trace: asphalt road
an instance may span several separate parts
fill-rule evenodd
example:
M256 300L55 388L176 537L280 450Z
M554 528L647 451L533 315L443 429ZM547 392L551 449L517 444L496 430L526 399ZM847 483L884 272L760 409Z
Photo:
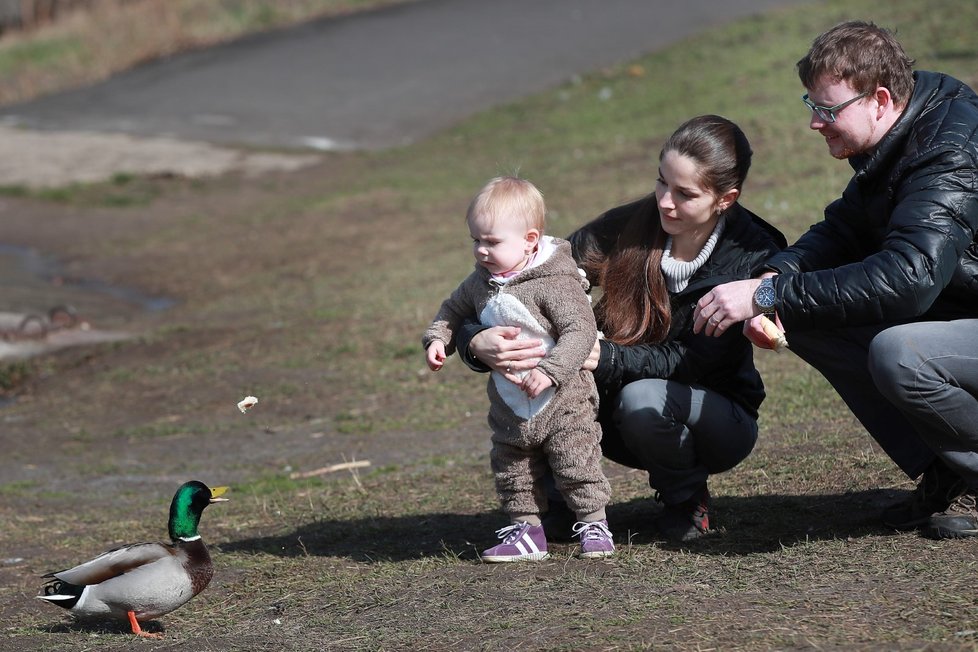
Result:
M424 0L371 12L313 22L144 65L93 86L0 109L1 123L43 131L88 131L122 133L140 137L158 136L228 145L320 149L384 148L414 142L481 110L560 84L573 77L662 48L701 30L734 19L807 0Z

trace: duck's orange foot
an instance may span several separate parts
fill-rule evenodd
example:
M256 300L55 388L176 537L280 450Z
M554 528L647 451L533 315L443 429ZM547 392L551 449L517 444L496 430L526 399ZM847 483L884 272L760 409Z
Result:
M156 639L163 639L163 635L156 633L146 632L142 630L137 620L133 611L128 611L128 618L132 629L132 633L140 637Z

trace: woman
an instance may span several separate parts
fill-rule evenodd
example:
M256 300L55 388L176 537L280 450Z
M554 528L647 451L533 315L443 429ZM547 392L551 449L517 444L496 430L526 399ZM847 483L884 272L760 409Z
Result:
M787 244L782 234L737 203L753 155L745 135L733 122L707 114L683 123L662 147L654 195L608 211L569 236L575 257L603 292L594 309L602 335L583 368L593 370L601 396L602 453L618 463L648 471L650 484L665 507L655 520L655 527L670 540L687 541L703 536L710 529L708 475L732 469L749 455L756 441L758 409L764 397L764 387L753 363L751 343L736 329L728 329L720 338L692 332L693 310L699 298L719 283L753 277L765 260ZM517 339L518 330L501 327L483 330L473 327L460 337L459 348L470 367L483 370L488 367L509 375L533 367L539 359L538 341Z

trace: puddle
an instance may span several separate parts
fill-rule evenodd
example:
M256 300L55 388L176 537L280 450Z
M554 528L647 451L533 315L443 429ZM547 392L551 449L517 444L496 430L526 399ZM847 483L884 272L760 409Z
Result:
M72 305L80 315L94 322L120 317L127 318L139 313L163 311L175 305L176 301L163 297L151 296L134 289L116 286L92 279L77 279L66 276L56 259L29 248L0 244L0 310L47 313L50 308L59 305Z
M38 337L22 338L0 335L0 360L30 357L61 348L124 339L134 336L128 330L133 320L148 313L159 313L175 305L172 299L149 295L135 289L111 285L97 280L72 278L66 275L56 259L29 248L0 244L0 313L6 318L4 331L10 331L9 322L18 323L20 316L37 315L35 322L47 321L51 309L60 306L71 306L82 324L68 328L51 328L47 334Z

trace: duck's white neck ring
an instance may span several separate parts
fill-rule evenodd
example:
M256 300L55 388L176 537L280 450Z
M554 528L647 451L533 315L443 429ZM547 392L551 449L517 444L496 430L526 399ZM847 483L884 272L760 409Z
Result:
M179 537L179 540L186 542L191 542L196 541L201 539L201 538L200 534L192 537Z

